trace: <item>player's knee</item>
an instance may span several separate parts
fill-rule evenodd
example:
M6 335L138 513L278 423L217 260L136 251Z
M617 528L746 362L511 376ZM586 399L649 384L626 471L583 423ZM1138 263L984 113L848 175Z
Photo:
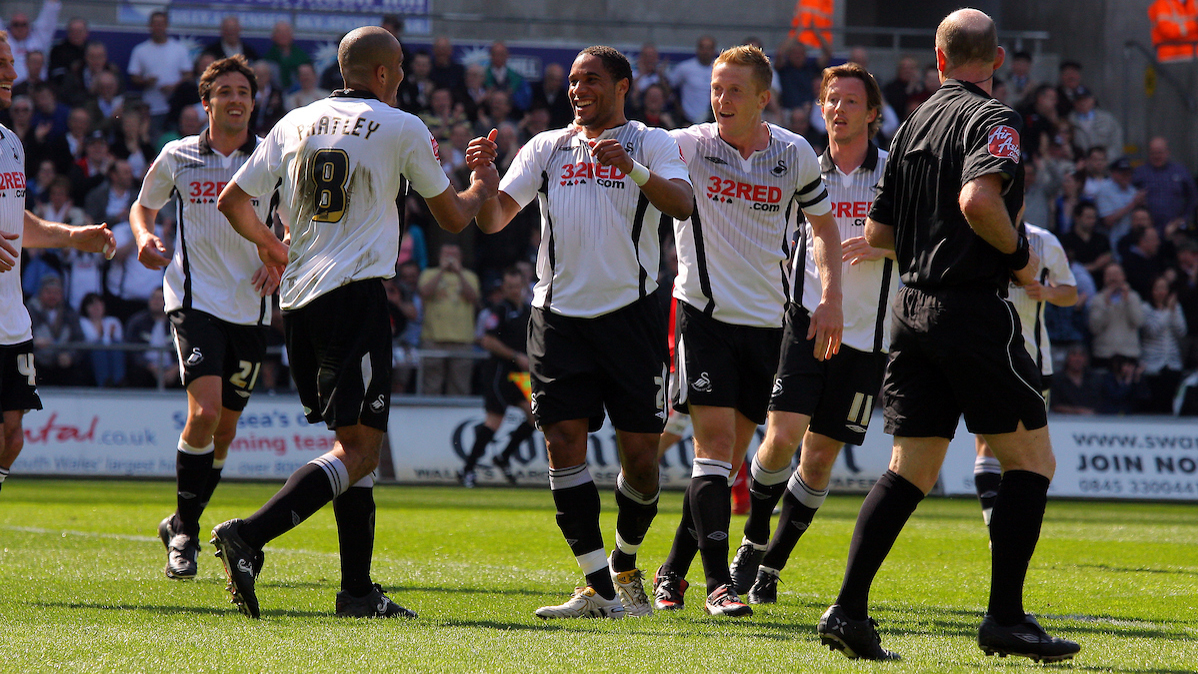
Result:
M227 448L231 444L235 437L236 433L236 428L227 428L218 427L213 434L213 441L216 446Z
M10 429L8 424L4 426L3 443L0 447L0 452L11 457L16 457L23 448L24 442L24 437L23 430L19 426L14 429Z
M194 428L215 430L220 418L220 406L211 404L199 403L192 408L189 412L188 425Z
M797 425L786 423L778 423L769 425L760 452L764 452L762 459L764 464L766 458L774 459L788 463L802 440L805 429Z

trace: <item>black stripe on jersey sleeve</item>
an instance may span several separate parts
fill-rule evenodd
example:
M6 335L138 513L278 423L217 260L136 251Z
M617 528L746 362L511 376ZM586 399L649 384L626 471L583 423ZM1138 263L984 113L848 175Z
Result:
M800 195L805 195L814 190L822 184L822 174L812 181L798 190L796 191Z
M544 215L549 235L547 247L549 266L550 267L546 293L544 309L548 310L551 305L553 290L553 283L556 267L554 232L552 216L548 207L544 209ZM542 176L543 192L548 199L548 177L547 172L543 171Z
M183 197L177 188L172 192L176 199L176 213L177 231L182 260L182 268L184 276L184 296L182 302L182 309L192 309L192 276L190 272L190 264L187 245L183 203ZM150 228L154 225L150 223Z
M817 204L828 198L828 193L825 188L818 196L810 200L804 201L799 201L799 207L805 209Z
M712 295L711 283L708 269L703 238L702 225L696 201L693 206L691 219L693 236L695 241L696 257L701 291L708 299L703 311L706 316L711 317L714 311L714 299Z
M806 272L807 226L808 226L805 217L800 223L798 229L798 243L795 253L795 272L793 301L801 305L802 303L806 277Z
M888 308L887 301L890 286L892 281L894 261L887 257L884 260L878 303L878 308L875 325L874 345L873 349L875 353L882 351L884 328L884 322L886 314Z
M632 230L631 235L632 242L639 272L639 282L640 298L644 298L647 294L646 289L648 272L640 260L640 253L639 242L643 230L646 213L649 205L649 200L642 190L639 197Z
M1042 329L1042 321L1044 301L1036 302L1035 309L1034 342L1036 349L1035 360L1039 372L1043 373L1043 360L1042 337L1041 333ZM1047 281L1049 274L1049 268L1042 268L1039 280L1041 285L1047 285Z
M784 218L784 222L788 224L784 228L781 250L783 254L782 258L779 262L779 268L782 285L785 297L790 298L790 286L788 277L785 269L790 262L790 244L789 239L790 237L789 224L794 202L793 199L788 203Z

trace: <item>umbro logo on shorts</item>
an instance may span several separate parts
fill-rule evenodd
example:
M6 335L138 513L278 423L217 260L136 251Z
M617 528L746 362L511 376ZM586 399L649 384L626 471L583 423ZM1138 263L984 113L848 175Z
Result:
M712 391L713 387L707 372L703 372L697 379L691 382L691 388L696 391L707 393Z
M190 366L194 366L199 364L203 361L204 357L198 348L193 348L191 353L186 360L186 364Z
M727 539L729 535L726 531L715 531L710 533L705 537L713 541L719 542Z

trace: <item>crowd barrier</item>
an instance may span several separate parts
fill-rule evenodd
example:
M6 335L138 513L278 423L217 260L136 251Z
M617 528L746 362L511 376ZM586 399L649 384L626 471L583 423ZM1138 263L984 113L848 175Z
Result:
M186 416L186 397L180 392L73 389L43 389L43 410L25 415L25 449L12 468L13 475L172 478L175 474L175 450ZM1156 417L1050 417L1050 429L1058 467L1050 497L1198 501L1198 424L1190 420ZM391 407L390 428L380 472L380 481L416 484L453 484L473 443L474 428L484 417L479 399L395 398ZM308 425L294 395L259 395L250 400L226 462L225 477L232 479L284 480L299 466L331 449L334 436L321 425ZM888 467L891 438L883 433L881 417L876 415L863 445L847 447L834 466L831 489L836 492L865 492ZM936 492L947 495L973 495L974 440L962 424L950 447ZM589 462L597 483L612 487L619 470L614 430L609 423L590 437ZM548 479L543 437L538 433L520 445L512 463L518 485L547 485ZM683 489L690 477L691 446L686 437L662 456L662 483L665 488ZM507 446L509 433L520 423L523 414L511 409L477 469L478 484L502 484L505 480L489 460ZM759 431L749 451L753 453L763 434Z

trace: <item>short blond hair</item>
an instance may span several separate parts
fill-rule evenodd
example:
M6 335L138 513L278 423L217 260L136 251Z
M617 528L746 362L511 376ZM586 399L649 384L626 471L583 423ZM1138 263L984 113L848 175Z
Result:
M740 45L726 49L720 53L713 63L713 68L718 65L725 64L747 67L751 69L752 79L758 86L759 91L769 90L772 84L773 76L773 70L769 57L758 47L751 45Z

